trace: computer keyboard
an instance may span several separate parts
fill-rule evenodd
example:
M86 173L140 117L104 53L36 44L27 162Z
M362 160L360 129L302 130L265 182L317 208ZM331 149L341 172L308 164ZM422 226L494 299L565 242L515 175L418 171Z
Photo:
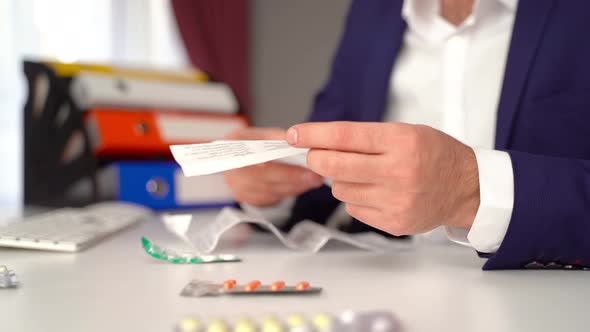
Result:
M75 252L86 248L106 237L150 217L151 213L149 209L138 205L118 202L106 202L94 204L83 208L61 208L48 212L24 218L16 222L0 227L0 247L10 247L57 251Z

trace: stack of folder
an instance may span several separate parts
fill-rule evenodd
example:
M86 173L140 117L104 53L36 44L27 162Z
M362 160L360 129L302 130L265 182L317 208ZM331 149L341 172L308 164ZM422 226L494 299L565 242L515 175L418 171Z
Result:
M24 198L25 204L57 206L84 205L98 201L115 199L142 204L154 209L213 207L233 204L232 196L221 174L189 178L184 177L178 165L173 161L168 145L207 142L222 139L230 132L248 124L231 89L223 83L211 82L205 74L195 69L178 72L151 70L95 64L69 64L50 61L24 61L24 71L28 82L29 92L24 111Z

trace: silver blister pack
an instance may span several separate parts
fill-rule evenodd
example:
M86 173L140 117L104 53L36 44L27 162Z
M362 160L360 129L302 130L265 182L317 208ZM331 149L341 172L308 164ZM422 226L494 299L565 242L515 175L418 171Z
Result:
M0 288L15 288L19 286L19 282L18 278L16 274L13 270L8 270L7 266L1 265L0 266Z

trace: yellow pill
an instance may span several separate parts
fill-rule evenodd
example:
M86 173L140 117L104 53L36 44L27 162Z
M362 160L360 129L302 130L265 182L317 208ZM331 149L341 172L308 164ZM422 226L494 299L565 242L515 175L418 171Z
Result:
M287 317L287 323L290 328L305 326L305 319L303 315L299 314L292 314Z
M316 314L313 318L312 323L313 321L313 325L317 330L322 331L329 330L331 326L332 322L332 318L328 314L322 313L318 314Z
M234 332L256 332L256 327L252 321L250 319L246 318L241 318L243 319L238 320L234 326Z
M209 322L207 329L207 332L228 332L228 328L226 323L223 320L219 319L214 319Z
M187 318L182 319L179 325L179 330L182 332L196 332L200 331L200 329L201 325L199 320L195 318L189 317L185 317Z
M279 320L274 317L270 316L263 319L261 332L282 332L283 330L282 326Z

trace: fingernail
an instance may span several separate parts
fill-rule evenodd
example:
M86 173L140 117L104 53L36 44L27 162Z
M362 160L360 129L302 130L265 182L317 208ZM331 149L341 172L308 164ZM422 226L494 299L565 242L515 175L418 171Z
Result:
M297 143L298 136L297 131L295 128L292 127L288 129L287 134L287 140L290 145L296 145Z

